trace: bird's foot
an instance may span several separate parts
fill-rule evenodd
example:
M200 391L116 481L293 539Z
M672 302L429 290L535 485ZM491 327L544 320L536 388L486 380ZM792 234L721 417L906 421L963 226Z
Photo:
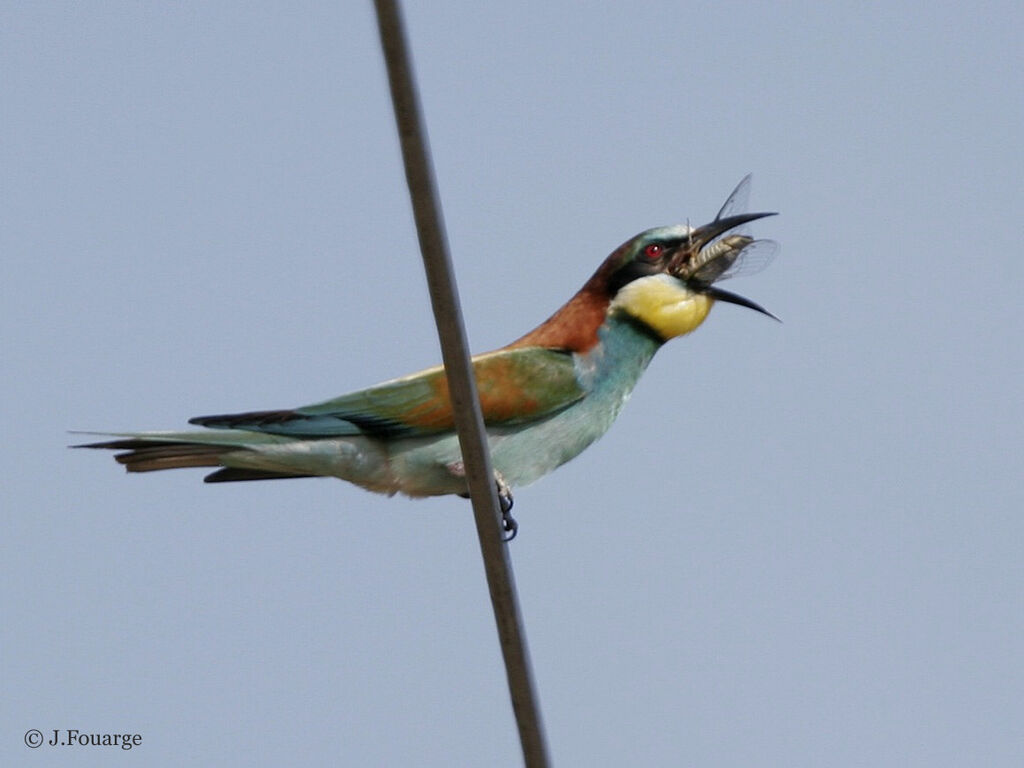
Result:
M518 523L510 514L514 501L510 488L501 475L495 470L495 478L500 509L502 517L502 527L506 534L503 540L506 543L511 541L516 537L518 530Z
M516 537L518 530L518 523L510 514L514 501L511 489L499 472L495 471L494 476L501 515L501 525L505 535L502 540L507 543L511 541ZM465 471L462 462L454 462L447 467L455 476L465 477ZM467 492L457 494L463 498L469 498L471 494Z

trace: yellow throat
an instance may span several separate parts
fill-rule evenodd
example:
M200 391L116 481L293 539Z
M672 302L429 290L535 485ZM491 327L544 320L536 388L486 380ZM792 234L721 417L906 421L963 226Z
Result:
M666 274L658 274L634 280L621 288L612 302L610 309L624 311L650 327L666 341L693 331L704 321L714 301L708 297L691 291L680 281Z

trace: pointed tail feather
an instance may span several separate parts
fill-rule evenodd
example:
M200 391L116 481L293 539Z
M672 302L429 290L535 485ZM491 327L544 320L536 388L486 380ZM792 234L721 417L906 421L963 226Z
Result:
M235 435L232 442L221 441L209 442L216 433L202 433L194 440L180 433L176 435L155 433L151 435L139 434L118 439L71 446L77 448L108 449L122 451L114 456L115 460L124 466L127 472L144 472L183 468L208 467L222 467L204 478L205 482L222 482L309 477L314 475L228 467L222 462L225 454L251 450Z
M127 451L114 455L115 460L126 467L128 472L145 472L179 468L220 466L220 457L226 451L225 446L199 444L184 442L153 442L142 439L122 439L81 445L76 447L109 449ZM232 447L226 450L237 450Z

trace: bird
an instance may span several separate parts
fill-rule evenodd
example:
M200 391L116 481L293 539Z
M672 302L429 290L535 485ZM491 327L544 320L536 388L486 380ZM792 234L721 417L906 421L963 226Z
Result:
M741 233L744 225L775 213L734 213L749 192L750 176L742 180L710 223L697 227L681 224L651 228L629 239L610 254L570 300L537 327L503 347L471 357L507 539L514 537L519 526L511 515L513 487L530 484L581 453L609 429L656 352L667 342L701 326L716 301L738 305L778 319L757 303L718 287L718 281L762 268L773 257L776 244ZM453 408L444 368L437 366L322 402L295 408L200 416L188 420L200 430L88 433L113 438L72 447L119 450L113 457L131 473L183 468L215 468L204 480L211 483L325 476L339 478L373 492L420 497L469 494L454 424Z

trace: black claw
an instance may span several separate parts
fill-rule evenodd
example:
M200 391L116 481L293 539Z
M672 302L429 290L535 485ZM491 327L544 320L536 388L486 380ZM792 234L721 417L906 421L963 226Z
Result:
M498 485L498 494L499 506L501 514L501 524L502 528L507 535L502 538L503 542L507 543L511 541L516 537L519 527L517 521L511 516L510 512L514 504L514 500L510 489L499 478ZM457 495L463 498L470 498L470 494L468 493L457 493Z
M499 505L503 516L507 516L513 507L514 503L514 499L509 491L507 489L499 491Z
M503 539L505 543L512 541L517 534L518 528L518 524L510 513L514 504L514 500L511 492L507 485L499 478L498 483L498 494L499 504L502 516L502 526L507 535Z
M506 512L503 512L502 521L502 526L507 534L502 540L506 543L511 542L516 537L518 530L518 524L513 517Z

